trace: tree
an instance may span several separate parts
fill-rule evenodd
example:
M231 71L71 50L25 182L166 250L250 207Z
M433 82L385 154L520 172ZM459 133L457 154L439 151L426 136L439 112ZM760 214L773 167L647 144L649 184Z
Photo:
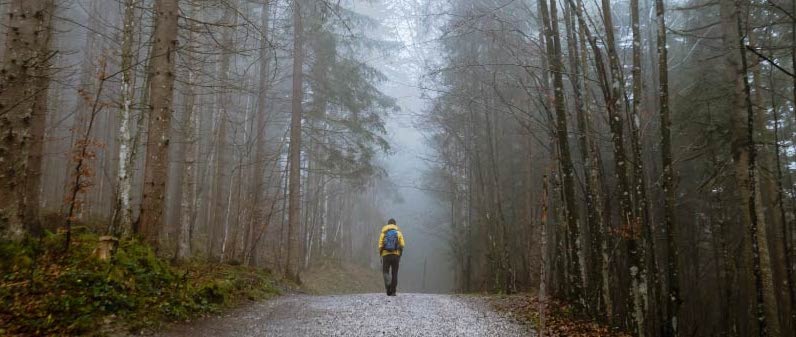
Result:
M266 138L268 118L267 99L270 69L269 20L271 5L270 0L264 0L261 9L261 31L259 75L256 109L254 160L255 161L253 183L250 191L255 208L249 221L248 238L245 245L244 254L245 264L251 261L256 265L256 255L252 252L257 244L259 233L263 232L268 228L261 228L260 223L269 223L266 217L265 198L267 194L267 188L263 185L266 172Z
M288 229L286 263L285 275L295 281L299 281L298 244L297 234L298 236L301 217L301 180L301 135L303 88L303 63L304 59L303 50L302 1L293 0L293 69L290 132L290 138L288 162L289 175L288 198Z
M581 250L579 215L574 188L574 170L569 147L567 114L565 110L562 57L558 23L558 14L555 0L551 0L548 15L548 7L544 0L541 4L543 22L545 27L547 52L548 59L551 65L550 71L553 78L554 93L553 104L556 114L556 124L555 133L559 150L559 158L563 182L563 195L565 206L565 214L567 223L569 260L568 262L571 268L568 283L572 300L579 304L585 303L582 297L582 270L583 258Z
M723 32L723 40L727 53L725 58L728 83L733 83L732 102L730 118L731 132L733 139L731 147L735 169L736 186L741 197L739 204L743 215L741 225L748 225L749 234L748 247L751 255L749 259L754 280L758 335L763 336L780 336L780 331L772 280L770 257L766 236L766 222L760 202L760 192L758 184L756 148L754 141L754 109L752 105L746 56L745 37L741 34L742 28L739 3L728 0L720 2L721 25Z
M131 230L133 213L131 202L132 178L132 167L134 163L133 153L134 139L131 135L131 131L133 118L132 113L132 106L134 98L133 78L134 72L133 58L134 58L133 50L135 27L135 17L137 0L124 0L124 9L122 33L121 66L121 79L119 119L119 157L117 187L117 201L115 207L111 233L115 235L125 235Z
M47 91L49 82L50 60L54 54L50 51L50 42L52 31L52 18L55 7L54 0L15 0L7 5L7 31L5 39L6 47L0 77L0 132L3 136L0 142L0 235L9 239L20 239L27 232L38 234L39 183L40 179L44 128L47 105Z
M184 261L192 257L192 240L197 211L197 196L198 192L197 175L198 167L197 162L199 113L196 102L197 96L195 89L198 63L194 54L197 46L197 31L200 29L195 17L198 13L196 4L192 4L187 12L188 18L192 19L190 24L185 48L187 53L185 59L187 71L187 81L183 101L184 106L183 121L183 134L184 146L183 157L184 163L181 180L182 200L180 207L179 227L177 235L177 247L174 258L177 261Z
M168 168L168 150L170 143L169 133L173 109L173 98L175 74L175 54L177 46L179 6L177 0L156 0L154 5L155 11L155 24L153 34L153 46L149 64L150 74L149 95L150 99L146 162L145 167L143 196L139 221L139 232L148 243L157 246L159 233L164 223L163 215L165 202L166 184Z
M678 316L680 304L680 290L678 272L678 258L676 216L675 212L676 202L676 191L671 135L671 119L669 107L669 92L667 47L665 9L663 0L656 0L655 5L657 21L657 38L658 72L659 79L658 90L661 137L661 160L663 167L662 187L665 195L664 200L664 219L663 228L666 235L667 250L666 261L666 297L669 301L665 305L665 325L663 331L663 336L678 336Z

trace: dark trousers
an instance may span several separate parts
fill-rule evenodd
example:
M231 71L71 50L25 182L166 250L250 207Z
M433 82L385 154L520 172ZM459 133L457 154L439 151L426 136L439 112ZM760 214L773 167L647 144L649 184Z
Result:
M382 268L386 291L387 291L387 295L395 295L397 286L398 276L398 272L400 260L400 255L391 255L382 256Z

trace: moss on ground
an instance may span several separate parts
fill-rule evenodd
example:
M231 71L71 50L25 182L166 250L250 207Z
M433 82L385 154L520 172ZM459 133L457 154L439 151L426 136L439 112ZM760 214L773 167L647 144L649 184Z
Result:
M94 234L76 235L67 255L63 253L63 237L51 234L41 240L24 242L0 242L0 311L0 336L33 335L103 335L120 331L137 332L154 328L165 322L184 320L230 307L242 301L263 299L280 293L273 277L266 271L241 266L213 265L196 262L175 266L156 256L150 247L134 239L121 241L111 261L101 261L92 254L97 245L98 236Z

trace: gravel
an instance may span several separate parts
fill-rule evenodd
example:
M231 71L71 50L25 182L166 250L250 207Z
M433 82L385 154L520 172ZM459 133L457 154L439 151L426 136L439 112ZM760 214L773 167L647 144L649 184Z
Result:
M395 297L388 297L383 294L364 294L325 296L289 295L237 309L220 316L207 318L174 327L171 331L158 335L163 337L196 336L222 337L231 336L402 336L534 336L533 332L491 309L484 298L473 296L422 294L399 294Z

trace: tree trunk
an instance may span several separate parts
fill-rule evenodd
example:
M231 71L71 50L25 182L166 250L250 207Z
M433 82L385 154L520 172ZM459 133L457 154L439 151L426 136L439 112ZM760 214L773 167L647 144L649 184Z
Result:
M540 227L541 231L540 238L540 250L541 252L539 293L538 298L539 306L538 310L539 314L539 336L544 337L546 332L545 321L545 316L547 305L546 267L547 244L548 240L547 235L548 203L548 189L548 178L546 174L543 179L542 207L541 212Z
M35 86L36 93L32 98L32 103L30 107L31 119L30 123L31 129L31 138L26 167L25 184L25 190L23 196L25 226L28 234L38 237L43 234L40 216L40 202L43 153L46 118L48 114L48 100L50 77L51 57L56 56L51 52L52 26L52 17L56 7L54 0L43 0L43 14L36 28L37 34L41 34L40 41L36 41L32 47L38 55L38 61L34 71L36 71L33 85Z
M659 72L659 82L658 91L660 115L661 141L661 151L663 171L662 184L664 195L664 217L663 230L666 236L667 250L666 261L667 265L666 288L666 297L669 301L665 305L665 325L662 332L664 336L679 336L678 320L680 301L679 272L678 259L676 216L676 187L674 179L675 175L671 139L671 115L669 109L668 69L666 28L665 21L665 9L663 0L655 0L657 23L657 48Z
M542 14L546 35L547 55L550 63L554 89L553 103L556 114L556 127L555 132L559 149L559 157L562 173L563 192L565 207L565 215L567 223L567 232L569 236L567 242L569 257L568 263L571 267L568 283L569 291L572 300L581 305L585 304L582 292L582 258L578 209L574 189L574 170L569 147L567 117L564 95L561 58L561 45L559 33L557 7L555 0L550 0L549 16L547 4L543 1L541 5Z
M163 225L163 217L165 202L166 183L168 168L168 149L170 141L169 135L173 106L173 97L175 74L175 53L177 46L179 9L177 0L156 0L154 5L155 13L155 20L153 46L150 62L151 80L149 88L150 99L147 147L147 155L145 163L144 186L139 229L145 241L157 247L158 241L158 235Z
M121 105L119 113L119 158L117 182L117 197L112 225L111 234L117 236L125 235L131 230L133 213L131 203L132 178L133 168L132 154L133 140L131 136L132 118L131 108L134 97L133 78L134 74L133 63L133 36L135 32L135 11L137 4L137 0L124 0L124 13L122 33L121 65L122 71L121 87L120 91L121 95L120 99Z
M742 24L738 4L731 0L723 0L720 4L721 22L726 53L726 65L727 83L734 83L730 118L732 140L731 147L735 170L735 176L738 192L741 198L740 205L743 216L743 224L748 226L751 251L751 268L754 277L758 334L762 336L780 336L780 330L771 275L770 257L766 237L766 223L760 205L760 191L758 185L756 149L754 141L754 111L751 101L744 39L741 34Z
M785 278L785 285L790 301L790 315L788 315L791 323L791 329L796 329L796 307L796 289L794 289L794 280L792 260L790 253L791 249L789 241L788 221L786 215L785 204L785 193L783 185L783 178L780 139L779 135L780 129L780 118L775 101L775 94L772 90L772 104L774 112L774 149L776 172L776 192L780 219L781 223L781 231L784 266ZM772 88L774 87L772 82Z
M228 197L233 185L225 183L232 180L229 169L231 160L229 156L231 151L228 147L228 127L231 102L230 96L226 89L230 84L230 69L232 58L234 23L236 16L237 1L227 4L221 21L224 25L220 43L224 46L220 56L218 72L218 80L221 87L216 94L217 109L216 138L214 143L215 155L215 160L213 178L213 191L210 203L211 211L209 220L208 255L212 260L220 260L225 238L226 212L228 208Z
M259 85L256 106L257 111L256 120L256 129L253 136L255 138L254 157L255 161L253 183L250 191L253 202L253 210L245 246L244 263L256 265L256 258L255 249L257 233L264 232L267 228L268 220L264 218L267 190L264 185L266 149L268 113L266 97L268 92L269 58L270 54L269 31L270 0L264 0L262 5L261 24L261 39L259 55L260 59Z
M657 265L655 243L649 209L646 180L640 132L641 124L641 104L644 96L641 53L642 45L640 32L639 7L638 0L631 0L630 4L631 10L632 54L633 64L632 71L633 85L632 89L633 97L629 124L631 133L631 146L633 154L633 175L635 179L634 191L636 211L636 220L640 226L642 263L640 266L641 270L641 296L644 302L644 314L648 316L645 320L649 320L648 329L643 333L648 334L656 327L659 322L657 314L659 307L657 303L659 292L659 274Z
M175 255L175 261L185 261L191 258L192 254L191 245L192 234L196 219L197 205L197 157L198 139L197 134L199 126L199 115L196 110L196 93L194 87L196 80L195 70L198 65L194 55L197 44L196 33L200 28L196 21L190 20L189 28L185 49L185 60L188 73L183 100L184 107L183 126L182 132L184 144L182 175L181 179L182 201L180 206L179 227L177 234L177 247ZM192 3L187 14L188 18L194 19L198 12L196 5Z
M5 51L0 78L0 132L3 136L0 142L0 237L15 240L23 237L30 230L32 235L39 231L38 210L43 137L47 106L46 98L49 81L50 60L52 56L50 51L51 25L55 5L53 0L15 0L7 4Z
M587 214L585 227L589 235L590 242L596 242L595 238L599 236L599 229L602 225L602 221L599 207L600 199L594 191L599 188L593 173L594 165L591 148L592 144L589 128L589 122L583 95L582 76L580 66L580 50L578 50L578 38L572 19L574 15L569 3L565 3L565 22L567 34L568 52L568 57L571 75L569 76L572 86L578 133L578 137L581 160L584 166L586 210ZM584 287L594 294L599 294L600 290L596 269L599 263L592 263L599 260L596 254L592 254L590 261L586 261L585 255L586 247L592 248L592 245L583 244L580 248L583 259L580 263L584 270ZM592 307L589 303L591 313L597 313L600 309Z
M301 178L300 170L301 160L301 133L303 89L303 33L301 9L302 4L300 0L293 0L293 23L294 37L292 93L292 108L290 129L289 162L288 241L286 257L286 277L295 281L299 281L298 268L299 249L297 236L300 228Z

